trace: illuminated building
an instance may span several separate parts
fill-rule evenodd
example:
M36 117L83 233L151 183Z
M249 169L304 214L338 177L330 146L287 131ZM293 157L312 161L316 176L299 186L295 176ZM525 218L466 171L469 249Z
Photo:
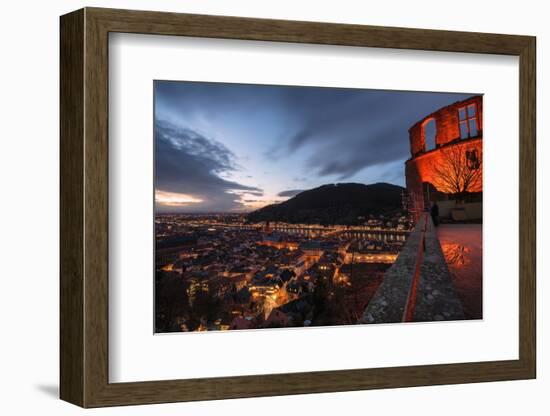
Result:
M302 257L306 265L306 269L315 263L319 261L324 252L320 242L316 241L308 241L300 245L300 250L304 253Z
M265 234L262 240L257 243L260 245L276 248L280 250L283 249L287 249L293 251L298 249L299 244L295 241L289 241L283 238L282 234L274 233L270 234Z
M188 296L190 305L194 305L193 304L198 292L201 291L208 293L209 289L208 279L208 275L204 273L195 273L186 277L187 282L188 286L187 291Z
M453 195L482 192L482 149L483 129L482 117L483 111L482 96L475 96L442 108L418 121L409 130L411 158L405 162L406 183L407 191L411 200L411 207L416 216L427 207L431 201L437 198L437 193L448 195ZM470 177L464 177L470 171Z
M379 242L371 242L364 243L360 242L349 245L344 257L344 263L348 264L355 263L374 263L393 264L397 258L399 251L399 247L396 245L390 245Z
M393 264L397 258L399 252L395 251L386 251L384 252L359 252L349 253L346 257L346 264L352 263L382 263Z
M266 328L272 327L276 328L285 327L289 324L289 318L285 313L278 309L272 309L269 314L267 318L264 322L262 326Z

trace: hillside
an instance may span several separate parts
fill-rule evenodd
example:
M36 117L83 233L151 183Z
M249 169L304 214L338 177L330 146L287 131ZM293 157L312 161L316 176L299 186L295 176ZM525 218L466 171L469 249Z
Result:
M280 221L294 223L347 224L356 224L359 217L365 217L369 215L391 214L401 210L402 187L386 183L379 183L367 185L357 183L325 184L324 186L301 192L285 202L269 205L248 214L247 218L249 222Z

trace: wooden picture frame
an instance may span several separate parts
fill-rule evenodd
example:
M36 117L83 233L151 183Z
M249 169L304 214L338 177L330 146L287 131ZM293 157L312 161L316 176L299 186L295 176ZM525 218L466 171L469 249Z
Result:
M83 407L92 407L312 393L536 378L535 234L536 230L535 127L536 100L535 93L535 37L522 36L275 20L92 8L84 8L61 17L61 77L60 106L61 159L60 334L60 395L62 399ZM108 34L114 32L339 45L509 55L519 56L520 181L519 324L519 359L515 360L298 373L123 383L109 383L108 370Z

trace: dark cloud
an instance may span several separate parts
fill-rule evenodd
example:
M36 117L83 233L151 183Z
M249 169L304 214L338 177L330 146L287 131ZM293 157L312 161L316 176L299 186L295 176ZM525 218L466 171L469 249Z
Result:
M289 190L283 191L278 193L277 196L282 197L292 197L304 191L299 189L297 190Z
M166 122L157 120L155 126L155 189L160 191L187 194L204 201L187 207L179 207L184 211L227 211L242 208L239 195L249 193L260 196L264 194L260 188L248 186L222 178L220 174L236 171L238 167L233 153L222 144L209 139L190 129L177 127ZM158 206L159 211L163 208ZM170 207L171 212L175 209Z
M227 192L238 195L248 194L258 196L263 196L264 194L263 190L262 190L258 188L246 187L246 188L242 190L238 189L233 189Z
M408 129L418 120L443 106L470 96L469 94L459 94L337 89L316 89L310 93L306 89L300 98L293 98L294 92L287 97L289 107L299 109L296 113L300 115L301 121L295 131L287 137L286 143L287 155L292 154L300 150L309 150L310 155L307 159L306 166L320 176L335 176L339 179L346 179L369 167L380 166L399 160L403 161L409 157Z
M192 82L155 81L155 118L173 122L179 129L161 122L157 129L160 139L157 145L158 186L163 190L191 194L205 200L204 209L221 210L241 208L239 200L250 199L243 194L250 193L256 197L264 195L261 188L242 185L234 177L249 182L252 177L272 198L279 189L309 188L332 182L350 180L368 183L383 181L404 185L404 161L410 157L408 130L416 121L446 105L467 98L470 94L311 87ZM222 136L238 155L243 167L242 176L230 175L240 169L235 156L227 147L210 138Z

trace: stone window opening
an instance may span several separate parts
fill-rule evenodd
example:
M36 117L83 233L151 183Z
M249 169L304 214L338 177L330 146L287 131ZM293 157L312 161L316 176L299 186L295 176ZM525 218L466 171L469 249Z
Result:
M479 168L481 164L480 159L478 155L478 153L476 149L471 149L473 150L467 150L466 153L466 159L468 168L471 169L475 170L479 169Z
M423 126L424 140L424 151L428 151L432 150L436 148L436 123L434 118L430 118L424 122Z
M477 107L475 103L473 103L463 107L458 108L459 121L460 133L460 138L464 139L478 136L477 111Z

